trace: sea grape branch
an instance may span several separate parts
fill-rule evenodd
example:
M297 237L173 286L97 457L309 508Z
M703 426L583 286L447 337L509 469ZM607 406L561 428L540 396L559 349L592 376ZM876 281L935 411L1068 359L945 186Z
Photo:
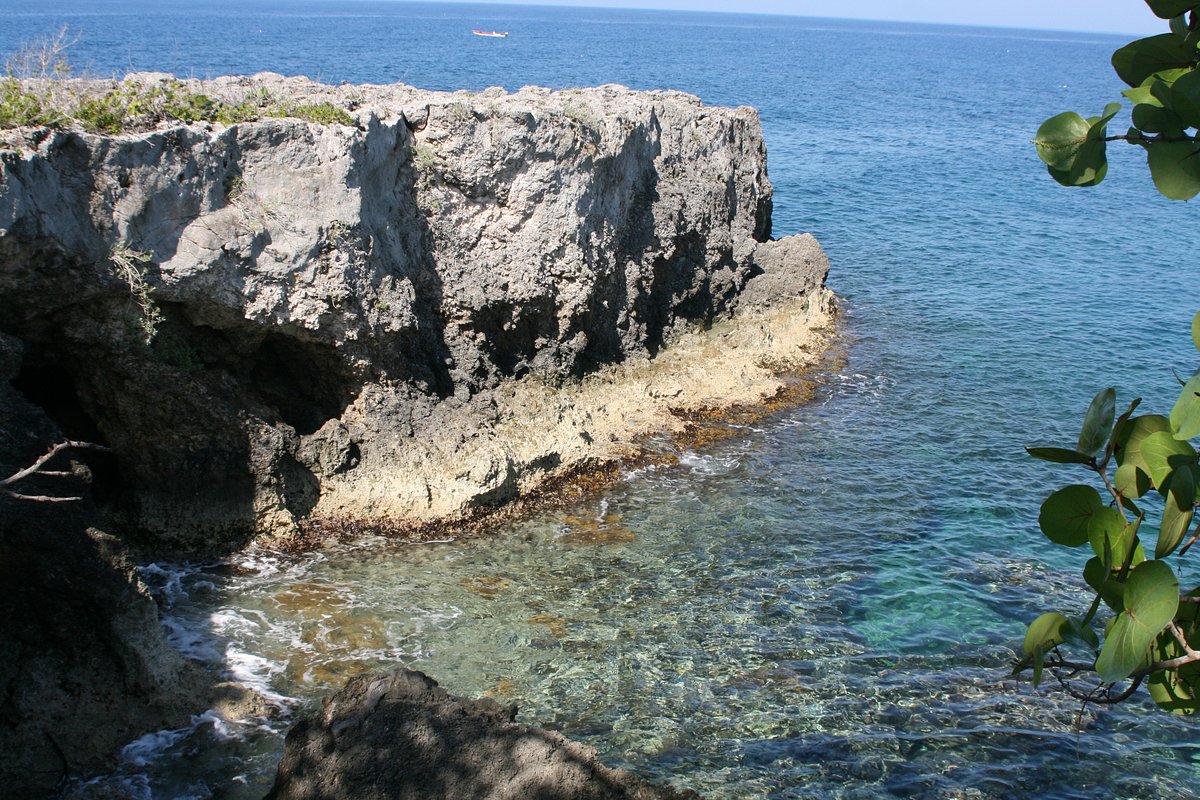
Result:
M1188 200L1200 192L1200 113L1200 2L1146 0L1154 14L1169 21L1170 32L1132 42L1113 53L1112 64L1119 78L1130 87L1121 93L1131 104L1131 125L1125 134L1108 135L1108 125L1122 108L1121 103L1110 103L1099 116L1085 117L1075 112L1063 112L1043 122L1033 142L1051 177L1066 186L1094 186L1105 178L1108 166L1106 143L1120 140L1145 148L1149 171L1158 191L1172 200Z

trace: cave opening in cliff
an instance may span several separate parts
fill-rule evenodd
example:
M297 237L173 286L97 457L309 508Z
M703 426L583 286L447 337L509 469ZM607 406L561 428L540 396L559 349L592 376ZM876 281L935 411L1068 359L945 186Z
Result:
M340 417L357 392L350 368L333 347L268 333L251 357L248 379L251 388L262 401L276 410L281 420L302 435L312 434L330 420Z

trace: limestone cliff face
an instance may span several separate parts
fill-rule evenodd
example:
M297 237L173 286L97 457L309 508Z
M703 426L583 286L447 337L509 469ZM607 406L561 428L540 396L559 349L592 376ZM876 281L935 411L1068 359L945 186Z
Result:
M685 94L605 88L560 92L536 89L447 95L404 87L324 86L301 79L261 76L192 86L235 101L256 90L351 109L355 125L272 119L234 125L191 124L107 137L75 130L9 132L0 137L0 323L16 361L11 384L69 436L107 443L113 458L92 464L99 501L126 528L190 550L241 542L260 531L284 531L305 517L334 513L419 521L460 516L510 500L588 460L610 458L624 437L655 427L648 408L714 403L772 390L755 362L794 360L828 310L824 258L811 238L769 245L771 192L758 118L754 110L712 108ZM745 357L722 368L731 392L695 368L733 351ZM12 441L0 466L25 462L47 443ZM743 297L757 297L751 330L729 323ZM653 365L690 347L695 359L678 362L664 379ZM786 287L769 293L754 289L755 281Z

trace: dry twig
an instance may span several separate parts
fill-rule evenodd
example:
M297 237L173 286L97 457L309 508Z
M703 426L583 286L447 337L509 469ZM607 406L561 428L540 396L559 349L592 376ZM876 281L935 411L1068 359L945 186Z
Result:
M33 476L51 477L67 477L72 472L44 470L41 468L59 453L67 449L89 449L104 452L111 451L108 447L88 442L66 440L54 445L29 466L19 470L6 478L0 479L0 490L12 498L40 502L64 502L81 500L81 497L66 497L39 495L28 495L7 488Z

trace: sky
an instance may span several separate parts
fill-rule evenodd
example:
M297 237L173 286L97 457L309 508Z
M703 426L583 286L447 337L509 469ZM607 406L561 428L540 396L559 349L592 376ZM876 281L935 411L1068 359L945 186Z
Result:
M508 0L528 4L595 6L787 14L789 15L921 22L1080 31L1092 31L1142 35L1167 32L1166 22L1156 18L1142 0L853 0L743 0L735 3L716 0Z

